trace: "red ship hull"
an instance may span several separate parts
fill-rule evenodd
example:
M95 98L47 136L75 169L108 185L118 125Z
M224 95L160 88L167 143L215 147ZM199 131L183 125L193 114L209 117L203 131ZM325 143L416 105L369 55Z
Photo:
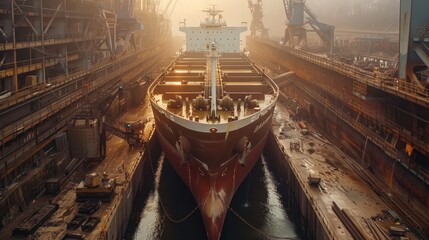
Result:
M219 134L207 133L204 138L176 123L158 111L154 111L157 135L166 157L175 170L187 186L193 195L197 203L202 215L209 240L216 240L220 238L225 217L232 199L237 189L259 159L265 144L271 124L273 107L263 116L239 130L228 133L226 140L224 134ZM245 162L240 161L240 155L235 152L234 147L241 136L248 136L251 143L251 147L247 153ZM191 146L196 146L196 152L204 154L197 155L191 154L192 150L188 149L185 162L177 146L177 139L187 138ZM207 148L201 150L201 144ZM226 152L229 157L224 158ZM217 164L212 164L215 160Z
M243 54L233 53L223 53L219 61L215 60L217 55L212 53L212 57L208 58L204 53L187 53L180 56L166 68L164 72L150 85L149 92L155 122L157 135L166 157L193 195L201 212L207 234L209 240L220 240L225 217L229 209L229 205L237 189L259 159L271 127L271 122L278 95L278 88L272 80ZM216 79L220 85L221 93L217 98L215 84L208 82L207 74L203 74L204 69L210 74L212 82ZM215 105L208 97L213 96L217 99Z

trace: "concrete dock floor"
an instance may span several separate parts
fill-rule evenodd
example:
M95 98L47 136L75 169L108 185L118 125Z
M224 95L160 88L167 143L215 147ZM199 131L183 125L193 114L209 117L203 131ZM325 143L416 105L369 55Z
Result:
M338 239L353 239L349 232L342 223L332 209L332 202L335 201L341 209L348 209L351 214L353 219L369 238L376 239L365 221L372 218L375 219L376 224L382 228L386 234L389 226L399 226L382 212L389 208L383 201L353 169L349 163L352 159L343 153L320 134L307 123L309 127L309 134L302 134L298 123L290 118L288 110L284 105L278 103L273 118L273 131L283 148L285 153L290 156L290 163L301 180L302 186L311 197L313 202L320 214L325 220L329 228L334 232ZM321 178L321 182L319 186L311 186L308 182L308 175L317 176ZM290 143L299 143L299 149L290 149ZM407 232L407 236L411 239L418 239L412 234Z

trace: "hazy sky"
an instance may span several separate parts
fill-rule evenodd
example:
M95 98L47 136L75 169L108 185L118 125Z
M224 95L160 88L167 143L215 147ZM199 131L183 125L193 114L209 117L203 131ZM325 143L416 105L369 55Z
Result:
M209 5L214 4L218 5L218 8L224 11L223 16L229 26L240 26L241 22L248 22L248 27L250 26L251 16L247 0L178 0L175 10L172 15L172 23L173 33L178 34L178 22L183 21L185 18L188 26L194 26L199 25L200 21L204 19L207 15L202 10L207 8ZM283 32L283 28L285 21L284 12L282 2L282 0L267 0L268 4L263 3L265 15L264 24L268 25L277 26L277 30ZM161 0L160 8L163 9L168 2L168 0Z
M395 28L399 21L399 0L307 0L306 4L318 18L319 21L330 24L336 25L337 29L344 27L338 25L345 24L347 27L356 28L388 29L391 24L390 28ZM223 16L229 26L238 26L243 22L248 22L248 27L250 26L251 16L248 6L248 0L179 0L171 17L173 34L178 35L178 30L179 22L186 18L188 26L196 26L207 16L201 10L206 9L209 5L214 4L218 5L218 8L224 10ZM278 35L282 35L284 31L286 19L282 0L263 0L264 17L263 21L265 26L269 29L270 36ZM160 10L164 9L169 0L160 0ZM363 10L368 15L361 15Z

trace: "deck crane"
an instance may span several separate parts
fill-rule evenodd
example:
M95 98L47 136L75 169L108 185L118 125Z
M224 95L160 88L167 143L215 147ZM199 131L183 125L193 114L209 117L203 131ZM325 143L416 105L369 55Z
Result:
M257 0L254 4L253 0L248 0L248 6L250 10L252 15L252 19L250 28L251 32L251 36L265 38L269 38L268 35L268 31L264 26L262 20L263 16L262 5L262 0Z
M284 40L284 44L290 46L295 47L295 36L298 40L298 45L302 47L307 47L307 40L306 33L309 31L314 31L320 38L323 41L325 48L332 52L333 48L334 32L335 27L334 26L319 22L316 17L312 12L305 4L305 0L283 0L284 9L286 14L287 20L287 26L285 30ZM308 30L304 27L307 23L311 28L311 30Z

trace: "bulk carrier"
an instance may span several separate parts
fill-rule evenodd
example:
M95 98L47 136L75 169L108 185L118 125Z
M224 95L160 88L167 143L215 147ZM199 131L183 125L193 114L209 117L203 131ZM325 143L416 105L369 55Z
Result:
M260 157L270 129L273 112L278 96L278 88L273 81L244 54L240 52L240 33L246 31L246 26L236 27L228 27L222 18L221 11L213 7L205 11L209 16L197 27L187 27L185 22L181 23L180 30L186 33L186 50L177 57L150 86L148 91L155 120L157 135L166 157L192 193L200 209L204 222L208 239L219 239L226 214L235 192Z

